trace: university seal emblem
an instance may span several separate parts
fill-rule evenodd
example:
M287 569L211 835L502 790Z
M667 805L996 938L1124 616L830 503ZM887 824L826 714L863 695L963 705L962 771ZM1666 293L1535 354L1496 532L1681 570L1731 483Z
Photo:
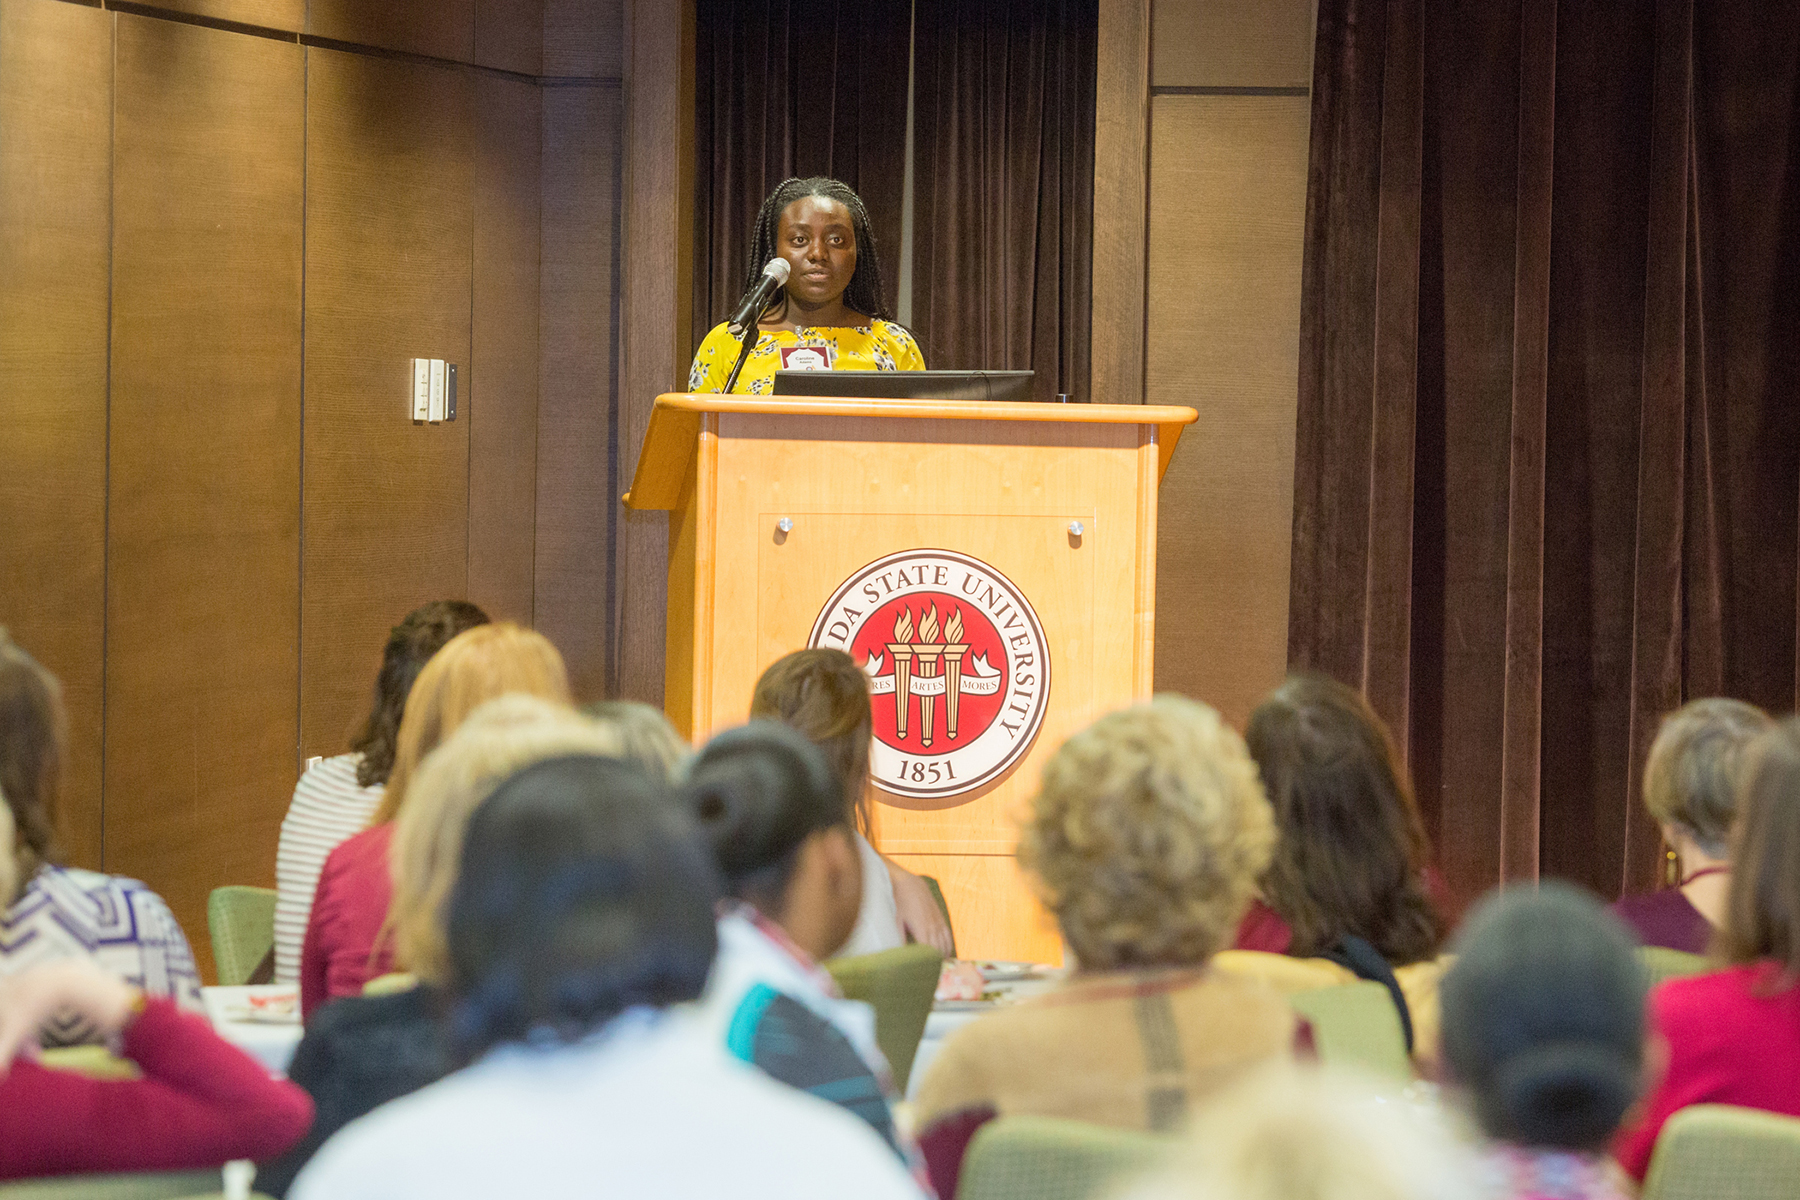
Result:
M1002 574L976 558L947 550L917 549L887 555L859 569L838 587L818 615L807 645L846 650L869 674L873 707L872 775L883 790L937 807L997 780L1028 751L1042 723L1051 670L1043 628L1026 596Z

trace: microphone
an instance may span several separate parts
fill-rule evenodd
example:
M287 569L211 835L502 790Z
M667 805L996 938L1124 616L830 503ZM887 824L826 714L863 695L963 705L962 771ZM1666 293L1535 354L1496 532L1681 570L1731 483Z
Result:
M728 330L733 337L742 340L748 331L753 329L762 312L778 289L782 287L789 277L792 268L785 258L775 257L766 264L758 281L745 295L733 311L727 322Z

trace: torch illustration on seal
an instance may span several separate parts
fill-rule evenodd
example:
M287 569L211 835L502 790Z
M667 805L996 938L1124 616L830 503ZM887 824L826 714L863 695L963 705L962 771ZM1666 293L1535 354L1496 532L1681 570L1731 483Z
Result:
M939 643L940 623L934 603L921 620L919 627L920 640L914 646L914 653L918 661L917 676L922 679L938 677L937 664L943 648ZM921 694L919 698L921 743L925 747L931 747L934 737L935 694Z
M896 729L898 738L905 740L907 733L911 697L912 641L914 629L910 610L902 605L901 613L895 623L894 632L895 641L886 645L892 657L895 686Z
M961 688L962 659L969 646L961 641L964 633L964 625L960 610L954 607L944 629L945 644L943 650L946 680L946 712L948 737L953 740L957 737L959 703Z

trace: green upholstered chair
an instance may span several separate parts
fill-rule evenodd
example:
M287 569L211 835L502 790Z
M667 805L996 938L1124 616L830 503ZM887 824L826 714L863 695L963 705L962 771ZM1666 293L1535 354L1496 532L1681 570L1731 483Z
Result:
M1413 1072L1399 1018L1389 991L1380 982L1361 980L1356 982L1294 992L1288 998L1294 1009L1311 1023L1316 1049L1322 1062L1347 1064L1394 1078L1411 1078Z
M0 1200L167 1200L221 1193L221 1172L217 1168L208 1170L59 1176L0 1183Z
M830 960L825 964L847 998L868 1002L875 1011L877 1040L891 1070L896 1087L904 1095L912 1064L934 1001L943 956L934 948L916 943L868 955Z
M1703 956L1684 952L1664 947L1650 946L1638 948L1637 955L1651 987L1669 979L1699 974L1709 970L1711 963Z
M274 940L274 916L277 894L275 889L237 885L215 888L208 897L208 926L219 984L225 985L245 985L272 948Z
M1157 1163L1169 1139L1149 1133L1111 1128L1057 1118L1023 1115L999 1118L983 1126L974 1137L963 1160L955 1200L1085 1200L1105 1194L1119 1180Z
M926 884L942 913L947 927L951 929L951 942L953 954L955 949L954 928L949 909L939 882L933 876L920 874L919 878Z
M1800 1119L1751 1109L1720 1105L1695 1105L1676 1112L1663 1127L1654 1149L1642 1195L1643 1200L1800 1200Z

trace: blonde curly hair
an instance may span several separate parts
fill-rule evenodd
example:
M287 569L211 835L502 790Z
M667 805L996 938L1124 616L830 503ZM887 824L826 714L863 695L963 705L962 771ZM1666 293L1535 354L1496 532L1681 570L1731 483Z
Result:
M1272 813L1243 740L1209 706L1167 694L1103 718L1065 742L1047 764L1019 848L1020 864L1036 877L1039 890L1084 971L1200 963L1224 946L1249 903L1258 877L1270 861L1276 838Z
M449 897L456 883L466 829L475 810L505 779L540 761L574 754L623 757L624 743L617 729L553 701L522 694L510 694L489 701L474 710L449 738L426 756L414 779L411 798L398 817L389 854L393 895L383 934L392 934L397 966L428 982L441 982L448 974L446 920Z

